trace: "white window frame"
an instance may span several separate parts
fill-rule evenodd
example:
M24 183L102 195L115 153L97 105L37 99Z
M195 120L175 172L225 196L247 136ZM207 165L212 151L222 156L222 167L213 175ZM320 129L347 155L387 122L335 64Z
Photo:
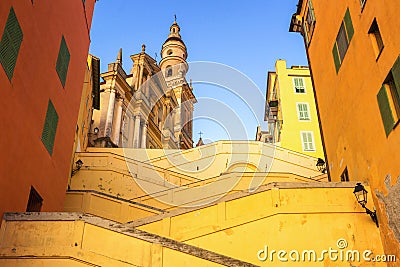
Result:
M361 9L363 9L364 6L366 2L366 0L360 0Z
M311 121L311 119L309 103L305 102L296 102L296 107L298 115L299 122L300 121ZM307 118L302 119L301 114L301 112L305 113L303 112L305 111L300 111L300 105L305 105L307 110L306 109Z
M294 91L295 94L305 94L306 92L306 86L304 77L293 77L292 79ZM302 87L304 91L305 92L296 92L296 88L295 79L299 79L302 80L303 85Z
M302 144L302 148L304 152L315 152L316 150L315 145L315 141L313 133L313 131L300 131L300 135ZM311 140L305 140L304 139L304 133L307 137L308 133L310 138L311 136ZM309 143L311 143L312 147L312 148L309 147ZM304 141L307 141L307 145L305 144L306 142ZM308 137L306 138L308 139Z

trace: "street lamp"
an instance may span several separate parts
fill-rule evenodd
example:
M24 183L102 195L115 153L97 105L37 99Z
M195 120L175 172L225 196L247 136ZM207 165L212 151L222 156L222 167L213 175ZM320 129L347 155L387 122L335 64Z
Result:
M81 161L80 159L75 162L76 167L73 171L72 169L71 177L79 171L83 165L82 159Z
M363 207L368 215L370 215L371 219L375 222L376 226L379 227L378 220L376 213L376 211L372 211L367 208L366 206L367 202L367 191L361 183L357 183L355 187L353 192L356 198L358 203Z
M320 158L318 158L316 165L318 171L323 172L321 173L325 173L326 171L326 164L324 160Z

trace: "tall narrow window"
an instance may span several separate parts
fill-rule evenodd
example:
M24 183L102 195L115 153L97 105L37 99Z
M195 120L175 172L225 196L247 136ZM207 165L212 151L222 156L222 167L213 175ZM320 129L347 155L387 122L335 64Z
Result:
M305 17L306 18L303 23L303 32L306 42L307 46L310 43L313 33L315 26L315 22L316 22L314 10L313 5L311 0L308 0L307 4L307 8L306 12Z
M380 112L386 136L388 136L393 129L397 124L400 118L400 57L398 57L386 79L384 83L379 91L377 95L377 99Z
M370 37L375 54L377 59L378 59L384 47L383 41L382 39L378 25L376 21L376 19L375 18L368 32Z
M14 71L21 44L23 39L23 33L18 21L15 13L13 8L11 7L7 20L0 44L0 62L9 80L11 81Z
M31 186L28 202L26 210L28 212L40 212L42 207L43 199L37 191Z
M304 78L300 77L294 77L293 79L293 83L295 90L296 93L305 93L305 87Z
M341 181L344 182L348 182L349 180L349 176L347 167L346 167L341 175Z
M93 56L92 57L91 63L92 65L92 77L93 81L92 86L92 91L93 101L92 105L94 109L99 110L100 110L100 59Z
M301 131L301 137L303 149L303 151L315 151L315 149L313 133L312 131Z
M349 9L347 9L345 15L338 32L332 51L336 72L338 72L346 54L351 40L354 34L354 29L353 27Z
M56 70L63 87L65 87L65 86L70 58L70 54L64 37L63 35L61 41L60 45L59 52L56 64Z
M52 155L56 133L56 131L58 123L58 115L51 100L49 100L46 115L45 121L42 133L42 141L43 143L50 155Z
M310 120L309 110L309 106L308 103L297 103L297 108L299 120Z

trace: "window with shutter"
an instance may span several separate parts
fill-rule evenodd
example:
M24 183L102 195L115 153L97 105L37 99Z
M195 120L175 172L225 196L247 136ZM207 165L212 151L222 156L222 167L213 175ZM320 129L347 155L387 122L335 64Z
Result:
M388 136L393 129L398 123L400 119L400 55L395 62L377 95L378 106L379 108L386 136Z
M296 94L297 93L305 93L305 86L304 79L301 77L294 77L293 80L293 82Z
M375 18L368 32L370 38L372 43L372 47L373 47L376 57L376 59L378 59L384 47L383 40L376 20Z
M348 47L348 41L345 29L344 23L342 22L339 32L336 39L337 46L339 54L340 62L342 62L347 51Z
M70 58L70 54L64 36L62 36L59 52L56 64L56 70L63 87L65 87L68 69Z
M336 72L338 72L346 54L351 40L354 34L354 29L353 27L349 9L347 8L345 15L338 32L332 51Z
M308 103L297 103L297 111L298 109L299 120L310 120L309 112L309 108Z
M396 88L398 95L400 95L400 56L399 56L392 67L391 71L391 75L393 80L393 82Z
M311 131L301 131L301 138L303 149L303 151L315 151L314 141L313 134Z
M307 10L305 15L305 19L303 22L303 34L305 38L307 46L310 43L313 33L315 26L316 21L315 14L312 2L311 0L308 0L307 5Z
M53 151L54 143L58 122L58 115L51 100L49 100L46 115L45 121L42 133L42 141L43 143L50 155L52 155Z
M0 44L0 62L9 80L11 81L14 71L16 64L17 59L23 38L23 33L18 21L15 13L13 8L11 8L9 13L5 27Z

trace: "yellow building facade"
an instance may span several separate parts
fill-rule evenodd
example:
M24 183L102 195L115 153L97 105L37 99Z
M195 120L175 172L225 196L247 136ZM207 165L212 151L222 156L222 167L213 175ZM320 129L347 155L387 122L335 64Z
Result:
M376 208L382 237L386 252L400 256L400 243L399 190L399 155L397 151L400 144L400 136L398 126L399 117L400 67L400 18L397 11L400 7L400 2L394 0L382 2L370 1L324 1L300 0L291 22L290 31L299 32L303 36L313 79L327 158L327 167L332 181L364 181L370 184L374 202L370 204L369 209Z
M265 119L268 123L269 135L263 135L265 139L264 142L270 142L285 148L319 158L324 159L324 152L323 150L314 96L314 91L311 80L309 68L302 66L294 66L287 68L285 60L277 60L275 66L275 71L268 72L266 98Z
M93 110L99 110L100 106L100 59L90 54L87 59L87 64L85 72L85 78L82 93L80 105L80 111L78 116L76 129L75 136L74 153L84 151L90 146L89 141L92 134L92 130L91 130Z

